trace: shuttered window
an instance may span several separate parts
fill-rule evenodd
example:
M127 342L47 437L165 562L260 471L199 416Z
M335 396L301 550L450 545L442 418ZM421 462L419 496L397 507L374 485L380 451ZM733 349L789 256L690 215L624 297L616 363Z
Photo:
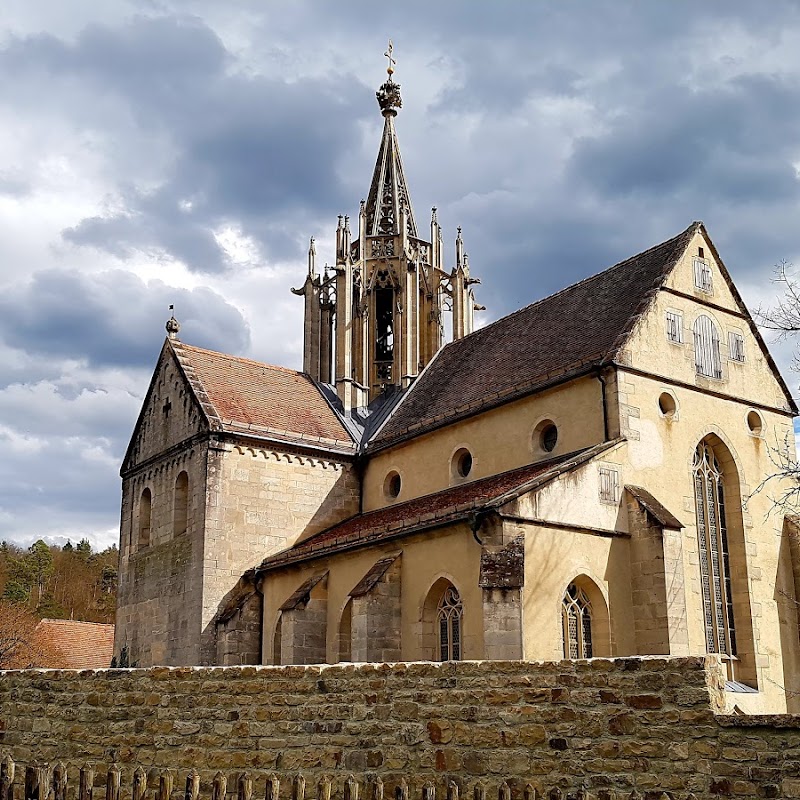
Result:
M743 336L737 332L731 331L729 334L729 356L732 361L745 362L744 343Z
M697 374L718 379L722 378L722 368L721 364L719 335L716 325L710 317L701 314L696 320L693 326L696 370Z
M679 312L667 311L666 314L666 333L669 341L675 343L682 343L683 339L682 326L682 316Z
M618 470L608 467L599 467L599 491L601 503L616 503L618 497L619 475Z
M695 287L706 293L711 293L713 290L711 269L709 264L705 259L699 258L694 258L694 275Z

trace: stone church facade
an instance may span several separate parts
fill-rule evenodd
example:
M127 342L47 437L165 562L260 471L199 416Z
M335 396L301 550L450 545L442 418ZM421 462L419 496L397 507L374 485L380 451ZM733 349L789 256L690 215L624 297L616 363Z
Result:
M704 225L698 222L659 245L480 329L474 329L475 286L459 229L454 266L448 270L435 209L424 235L413 212L394 127L401 91L391 74L377 94L385 125L369 194L354 222L338 219L335 268L319 271L312 239L306 281L296 290L305 304L303 372L197 348L181 341L173 318L124 462L116 652L124 646L137 664L290 664L481 659L578 659L596 656L724 654L727 704L746 712L800 710L800 531L794 518L773 506L771 489L754 490L774 471L773 450L791 439L796 406ZM444 318L452 313L452 342L444 344Z

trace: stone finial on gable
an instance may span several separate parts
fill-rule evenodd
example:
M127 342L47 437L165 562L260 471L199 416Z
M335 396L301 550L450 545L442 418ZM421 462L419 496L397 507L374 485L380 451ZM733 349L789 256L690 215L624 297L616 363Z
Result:
M172 313L170 318L167 322L165 326L169 339L173 340L177 340L180 329L180 324L174 315L174 305L170 303L169 309Z

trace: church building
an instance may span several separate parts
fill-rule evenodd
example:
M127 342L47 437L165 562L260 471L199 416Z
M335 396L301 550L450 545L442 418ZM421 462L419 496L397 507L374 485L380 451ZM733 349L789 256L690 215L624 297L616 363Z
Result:
M774 490L760 484L775 471L774 450L792 439L797 408L703 223L697 222L656 246L477 330L475 284L459 229L449 265L435 208L425 229L417 225L394 127L402 97L391 68L376 97L385 123L369 192L355 219L338 218L334 267L319 269L312 239L304 283L292 290L304 303L303 372L202 349L181 341L173 318L124 461L116 654L126 647L131 664L148 665L296 664L477 659L580 659L601 656L721 654L728 670L728 708L748 712L800 711L800 522L773 503Z

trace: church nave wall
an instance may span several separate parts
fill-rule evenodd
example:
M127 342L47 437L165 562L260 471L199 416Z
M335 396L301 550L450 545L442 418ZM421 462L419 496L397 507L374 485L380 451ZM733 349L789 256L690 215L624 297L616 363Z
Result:
M371 659L377 650L391 652L400 649L394 660L432 660L436 658L435 618L426 612L426 604L439 601L439 593L431 588L443 580L456 588L463 604L463 659L484 659L484 624L483 593L479 585L481 548L466 524L456 524L447 528L410 536L378 546L351 551L268 572L263 578L264 606L264 663L274 663L274 636L281 606L307 581L315 576L325 576L324 588L327 607L325 642L326 661L332 664L342 660L341 624L351 624L352 637L351 660L366 652ZM355 590L379 560L397 556L402 553L368 594L359 597ZM384 640L364 641L363 633L372 638L383 636ZM319 583L314 589L318 598L320 592ZM385 635L385 629L392 631L391 637Z
M582 378L556 388L529 396L444 427L406 443L376 454L369 459L364 478L364 510L368 511L442 490L465 480L473 480L513 469L543 459L578 450L603 441L604 435L601 383L595 378ZM472 460L470 473L462 478L454 468L453 459L463 449L469 450ZM400 475L402 483L400 494L395 498L387 498L384 486L387 475L393 470ZM546 449L541 437L549 424L555 425L558 435L551 450Z

